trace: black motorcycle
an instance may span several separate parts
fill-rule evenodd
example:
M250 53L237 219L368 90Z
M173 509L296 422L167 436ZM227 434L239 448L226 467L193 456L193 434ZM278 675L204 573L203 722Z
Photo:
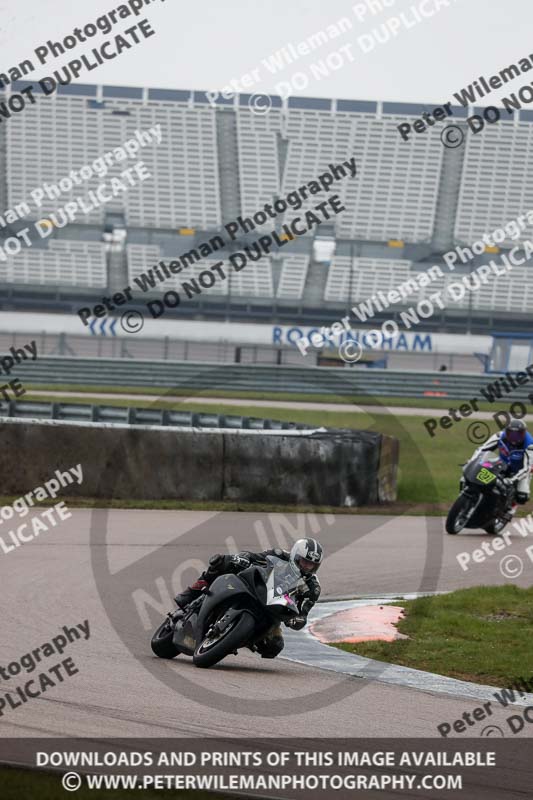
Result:
M448 534L457 534L464 528L480 528L491 534L499 534L512 518L511 510L515 492L513 487L504 476L506 465L500 461L491 462L482 459L466 464L460 484L461 493L452 506L446 520L446 530Z
M264 565L254 564L237 574L225 574L219 577L195 600L183 611L170 612L155 632L151 641L152 651L160 658L170 659L180 654L192 656L194 664L199 667L211 667L230 654L237 654L238 648L247 647L257 653L256 643L261 641L270 628L299 615L298 607L295 596L305 583L296 567L291 563L273 556L266 556Z

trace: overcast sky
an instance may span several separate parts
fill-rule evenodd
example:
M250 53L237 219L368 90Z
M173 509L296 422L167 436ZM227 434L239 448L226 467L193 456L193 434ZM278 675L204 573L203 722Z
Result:
M533 3L529 0L448 0L450 4L416 25L412 7L423 5L428 11L446 0L381 0L383 11L359 20L353 9L358 5L360 18L365 1L337 0L201 0L154 0L137 19L147 18L157 34L95 70L80 77L79 82L170 88L220 90L230 81L257 70L251 92L274 92L278 81L292 82L295 71L303 73L309 85L291 93L306 96L441 103L449 100L453 93L481 75L488 76L532 53ZM115 0L93 0L89 5L65 0L0 0L0 73L28 58L33 59L33 50L51 38L57 40L121 5ZM351 29L273 76L261 61L288 43L296 45L345 17L352 23ZM37 80L134 23L134 18L120 20L111 34L99 36L47 64L31 76ZM383 38L382 24L404 11L411 28L407 29L401 24L396 37L383 44L375 42L374 29ZM345 45L351 47L329 61L336 65L342 57L343 66L320 80L313 77L311 66ZM512 84L514 90L528 81L524 75ZM490 100L506 95L500 90ZM375 7L380 0L365 0Z

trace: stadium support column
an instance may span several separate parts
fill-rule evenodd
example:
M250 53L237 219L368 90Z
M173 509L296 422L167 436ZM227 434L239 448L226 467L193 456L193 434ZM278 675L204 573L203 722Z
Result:
M4 213L9 206L8 195L8 172L7 151L8 147L7 140L7 125L5 124L0 125L0 215L4 214ZM0 102L5 98L5 94L0 90Z
M466 144L464 140L460 147L454 148L444 148L439 188L438 187L434 229L431 243L433 252L443 253L453 248L454 244L454 231L459 199L465 153Z
M222 220L224 224L236 219L241 213L241 197L239 181L239 162L236 111L229 108L216 108L216 124L218 159L218 166L220 190L220 202L222 213Z
M288 157L289 141L279 131L275 135L278 172L278 179L279 193L273 195L273 201L283 198L283 192L285 168ZM277 300L279 287L284 261L278 254L275 254L271 262L274 293L273 306L277 314ZM283 234L282 227L285 221L286 212L277 215L274 221L274 228L279 235ZM282 351L278 351L278 356L281 352Z
M107 287L108 291L113 293L121 291L128 283L128 265L125 247L121 246L120 249L111 247L107 251L107 255L106 259L108 275L108 283Z
M218 165L220 192L220 202L222 221L223 225L237 218L242 212L241 196L239 179L240 175L236 111L231 108L216 108L216 124ZM227 308L231 305L231 272L228 281Z
M288 158L289 140L280 133L276 134L277 149L279 157L279 184L282 188L284 184L284 176L286 163Z

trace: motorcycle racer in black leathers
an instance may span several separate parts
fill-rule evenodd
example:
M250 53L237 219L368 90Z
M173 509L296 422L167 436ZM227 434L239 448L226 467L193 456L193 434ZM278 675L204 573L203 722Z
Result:
M184 609L202 593L220 575L231 573L237 574L253 564L265 565L267 556L274 556L286 561L290 561L296 566L305 582L305 586L295 598L298 605L299 615L284 624L295 630L300 630L306 625L309 612L319 598L321 591L321 586L315 574L321 564L323 556L322 546L314 539L309 537L296 540L290 552L279 548L270 549L259 552L243 551L235 555L214 554L209 560L209 566L190 587L176 597L175 601L180 609ZM263 658L275 658L285 646L280 624L269 630L265 637L254 646Z

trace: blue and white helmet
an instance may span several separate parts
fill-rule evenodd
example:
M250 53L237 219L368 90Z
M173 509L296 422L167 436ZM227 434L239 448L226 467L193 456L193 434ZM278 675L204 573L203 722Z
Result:
M319 542L312 537L298 539L294 544L290 552L290 560L298 569L302 575L312 575L317 571L322 561L323 555L323 549Z

